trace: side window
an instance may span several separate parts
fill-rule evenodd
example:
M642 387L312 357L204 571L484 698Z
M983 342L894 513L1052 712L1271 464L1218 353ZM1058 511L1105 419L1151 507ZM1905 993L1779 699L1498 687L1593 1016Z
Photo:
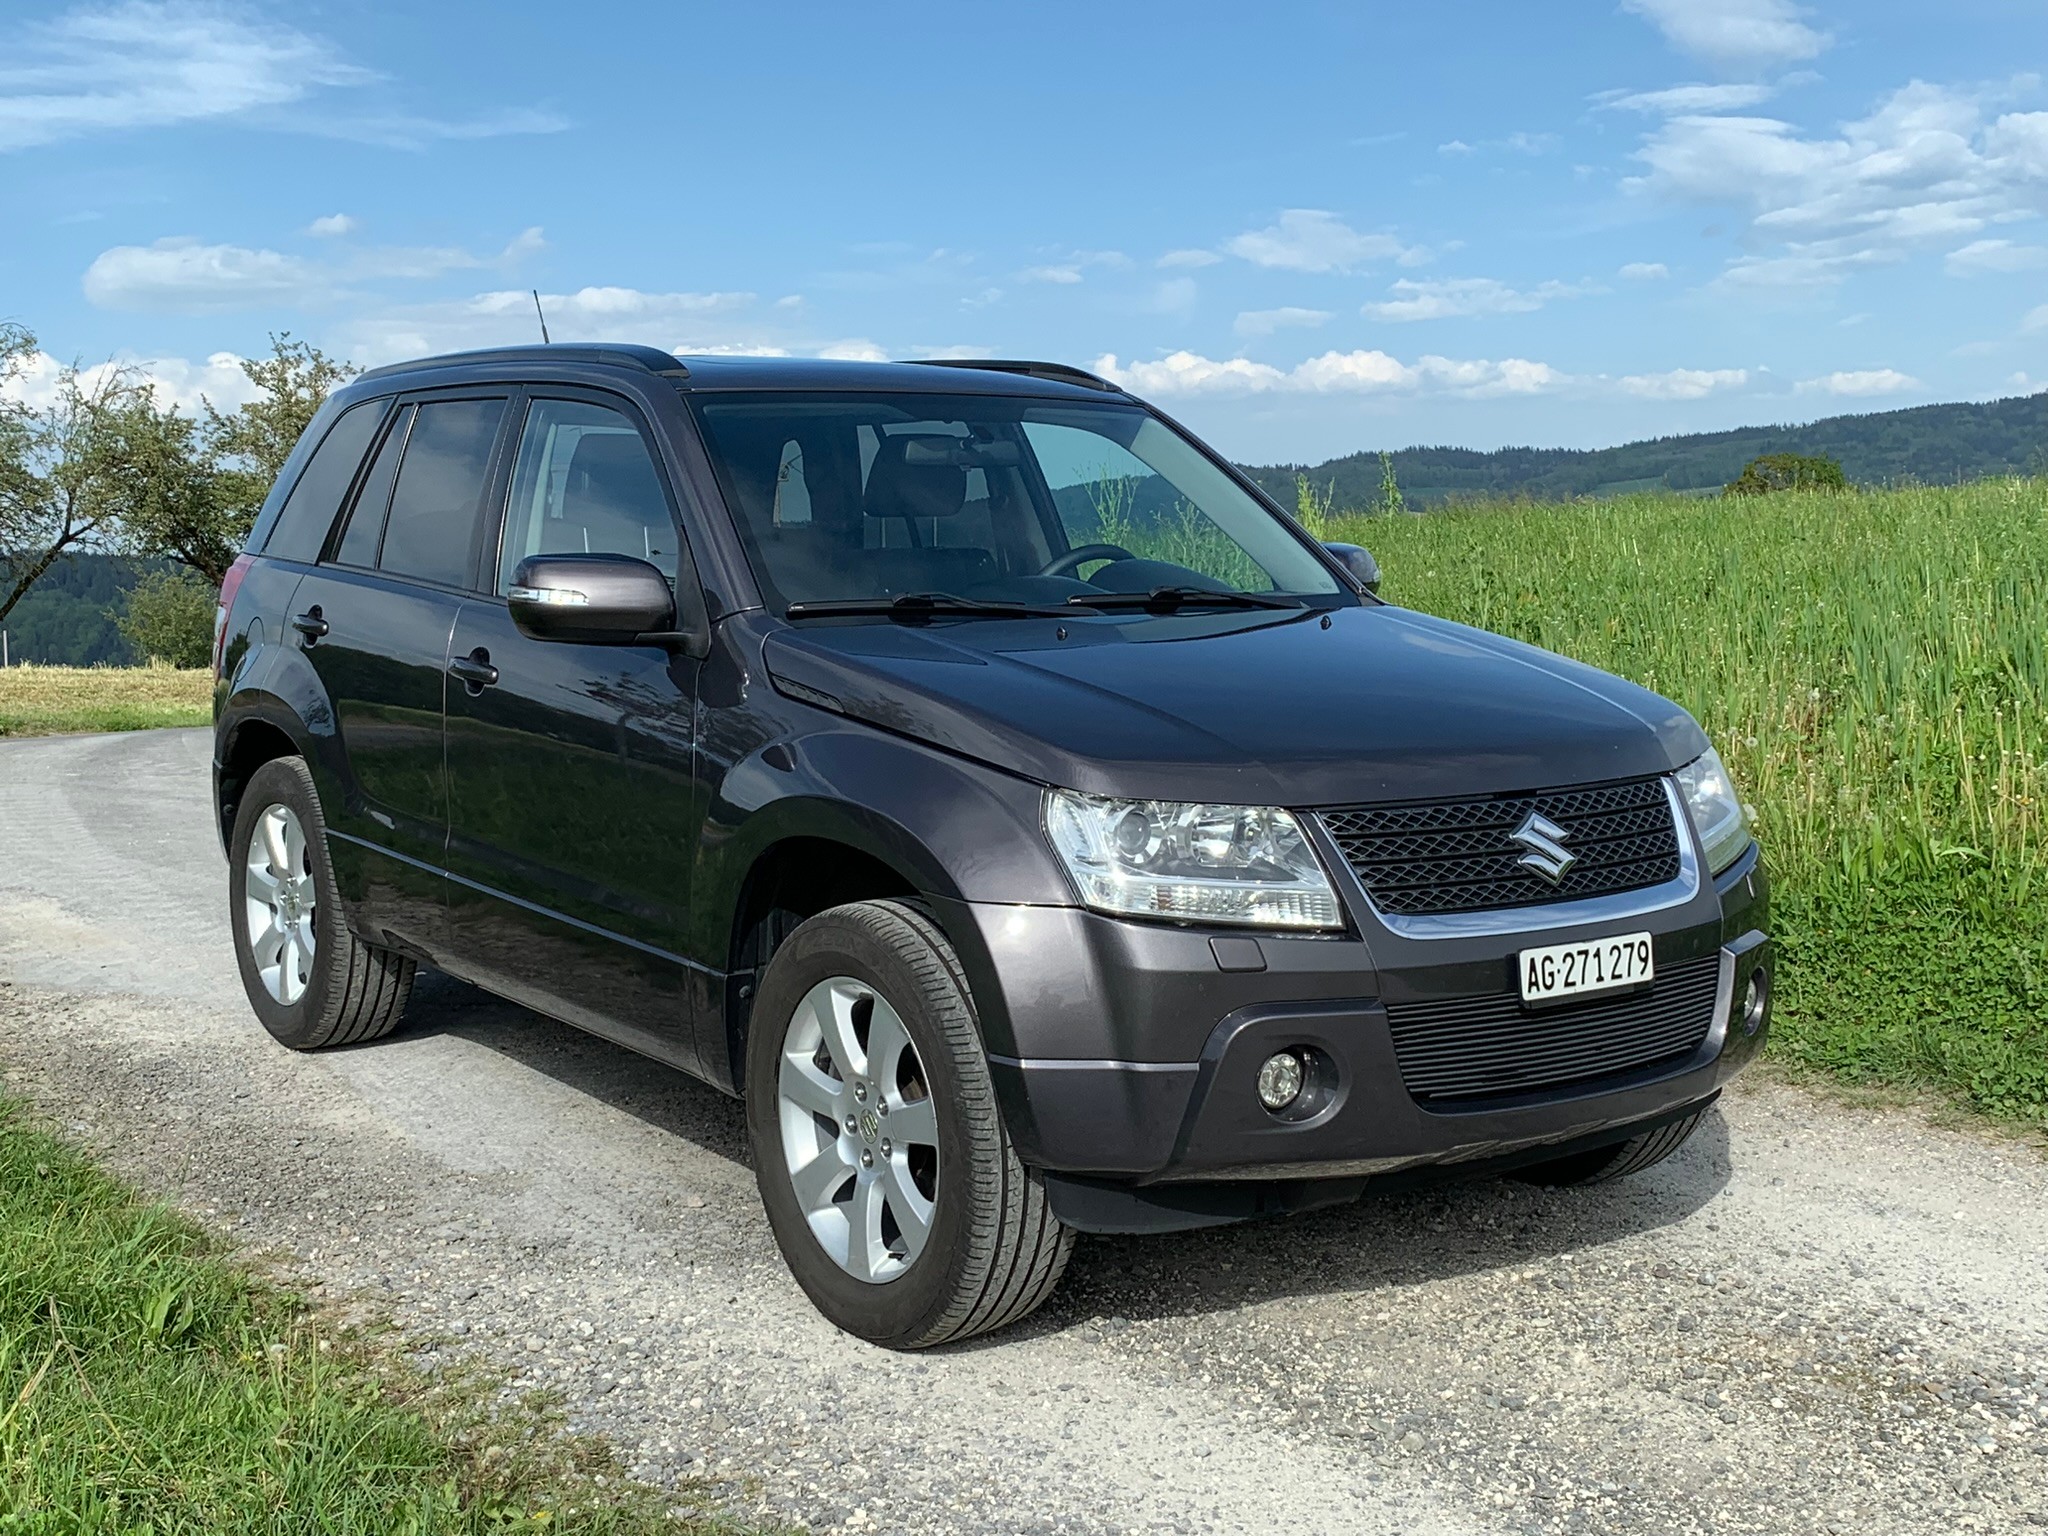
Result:
M367 401L347 409L334 423L305 466L291 490L265 546L265 553L284 559L316 561L384 413L385 400Z
M381 570L453 586L467 586L471 579L477 528L496 434L505 406L503 399L429 401L418 405L396 477L378 563Z
M400 408L363 482L334 558L338 563L365 568L374 568L399 461L415 409L408 405Z
M811 501L804 470L802 447L796 440L792 439L784 443L779 459L771 521L774 527L806 525L812 521Z
M505 590L518 563L531 554L600 553L627 555L654 563L673 584L677 574L679 537L656 466L634 422L621 411L580 401L535 399L530 406L520 442L501 550L499 592Z

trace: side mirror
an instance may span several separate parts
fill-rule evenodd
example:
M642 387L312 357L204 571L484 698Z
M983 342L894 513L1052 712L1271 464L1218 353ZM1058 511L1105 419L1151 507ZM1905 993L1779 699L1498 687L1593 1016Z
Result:
M674 624L675 602L667 578L650 562L620 554L552 554L529 556L517 565L507 594L509 611L517 628L532 639L568 642L625 644L652 643L655 635L666 639Z
M1380 568L1372 554L1362 546L1334 541L1324 546L1352 576L1365 591L1376 594L1381 582Z

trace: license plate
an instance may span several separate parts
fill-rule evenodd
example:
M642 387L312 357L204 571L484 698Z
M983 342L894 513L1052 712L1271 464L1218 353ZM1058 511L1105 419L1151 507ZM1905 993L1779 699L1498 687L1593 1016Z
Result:
M1646 932L1606 937L1600 940L1522 950L1517 958L1522 1001L1534 1003L1631 989L1652 981L1654 973L1651 935Z

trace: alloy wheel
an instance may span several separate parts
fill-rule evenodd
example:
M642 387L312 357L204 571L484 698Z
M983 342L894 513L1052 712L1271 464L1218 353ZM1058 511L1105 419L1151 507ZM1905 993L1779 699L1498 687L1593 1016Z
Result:
M271 998L289 1007L303 997L312 973L315 952L317 895L303 825L293 809L283 804L272 804L255 820L246 852L244 894L244 934L259 975Z
M864 1283L887 1283L914 1265L931 1234L940 1172L937 1117L924 1067L898 1012L874 987L853 977L840 976L821 981L804 995L788 1025L778 1063L778 1110L785 1165L806 1220L817 1242L839 1266Z

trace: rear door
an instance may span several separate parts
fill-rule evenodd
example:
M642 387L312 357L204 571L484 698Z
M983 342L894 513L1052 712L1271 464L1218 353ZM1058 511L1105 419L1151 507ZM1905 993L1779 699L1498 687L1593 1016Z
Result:
M450 804L451 946L477 982L679 1065L695 1066L693 965L681 956L688 915L691 856L702 811L692 756L697 663L662 647L536 642L514 628L503 595L518 560L535 553L616 553L649 560L674 582L696 580L683 549L674 491L643 418L624 398L566 387L534 386L522 406L499 544L482 568L488 594L465 602L456 621L448 689L447 740Z
M339 796L328 796L330 846L344 897L365 927L437 953L446 932L446 882L442 873L448 825L443 733L444 687L451 632L480 547L482 517L508 401L505 390L406 396L391 414L350 507L318 566L299 585L287 623L323 682L333 718L308 724L332 732L342 779Z

